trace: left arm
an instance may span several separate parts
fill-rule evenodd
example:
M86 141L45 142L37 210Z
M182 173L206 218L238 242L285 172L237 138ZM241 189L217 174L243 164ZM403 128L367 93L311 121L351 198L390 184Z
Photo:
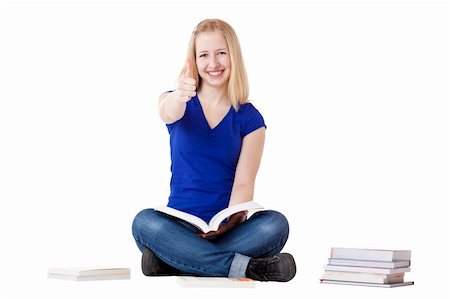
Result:
M244 137L241 149L241 151L237 166L232 190L230 199L229 206L253 200L255 182L257 173L259 168L263 152L265 137L265 128L261 127Z
M237 166L230 199L229 206L253 200L254 188L256 177L260 164L264 147L265 135L265 128L262 127L245 136L242 143L241 151ZM244 221L248 211L241 211L230 216L226 224L221 224L218 230L204 234L203 233L199 234L201 237L206 238L216 236L230 230Z

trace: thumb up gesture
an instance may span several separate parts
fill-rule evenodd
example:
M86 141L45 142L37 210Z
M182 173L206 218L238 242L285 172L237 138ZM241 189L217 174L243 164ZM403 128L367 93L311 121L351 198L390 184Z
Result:
M180 77L178 81L176 91L175 91L177 96L176 99L180 102L187 102L193 97L196 95L196 82L194 78L193 77L193 68L191 60L187 60L185 66L185 74Z

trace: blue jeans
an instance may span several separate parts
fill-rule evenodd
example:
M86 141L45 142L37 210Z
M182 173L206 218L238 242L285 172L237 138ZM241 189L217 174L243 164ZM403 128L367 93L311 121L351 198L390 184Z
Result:
M200 231L194 226L184 221L151 209L147 209L138 213L133 222L132 232L138 246L141 251L146 247L167 264L178 269L182 272L202 276L239 277L245 277L245 272L250 258L270 257L280 252L287 240L289 232L288 222L284 215L276 211L268 210L255 213L248 219L228 232L211 239L205 239L196 235Z

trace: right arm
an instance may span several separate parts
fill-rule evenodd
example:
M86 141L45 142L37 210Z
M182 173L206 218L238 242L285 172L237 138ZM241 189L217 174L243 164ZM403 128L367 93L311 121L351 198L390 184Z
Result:
M186 108L186 102L182 102L177 100L176 91L172 92L167 92L161 95L159 99L159 111L160 117L164 123L169 124L173 123L182 118L185 112Z
M182 118L185 112L186 108L186 104L190 99L196 95L196 82L192 75L192 66L190 61L186 61L186 74L179 78L176 90L172 92L167 92L161 95L159 99L159 111L160 117L165 124L170 124L175 122Z

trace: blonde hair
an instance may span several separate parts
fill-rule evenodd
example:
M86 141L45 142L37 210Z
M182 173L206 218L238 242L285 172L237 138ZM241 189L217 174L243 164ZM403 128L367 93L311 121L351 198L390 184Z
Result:
M200 87L201 79L198 74L198 70L196 66L196 55L195 42L198 35L204 32L217 32L223 35L227 43L229 53L231 62L231 72L228 84L228 96L234 109L237 111L240 105L248 102L249 91L248 80L239 41L234 29L227 23L219 19L206 19L198 24L192 33L189 43L187 57L192 63L193 76L196 81L197 90ZM183 68L179 75L181 76L186 72L186 67Z

